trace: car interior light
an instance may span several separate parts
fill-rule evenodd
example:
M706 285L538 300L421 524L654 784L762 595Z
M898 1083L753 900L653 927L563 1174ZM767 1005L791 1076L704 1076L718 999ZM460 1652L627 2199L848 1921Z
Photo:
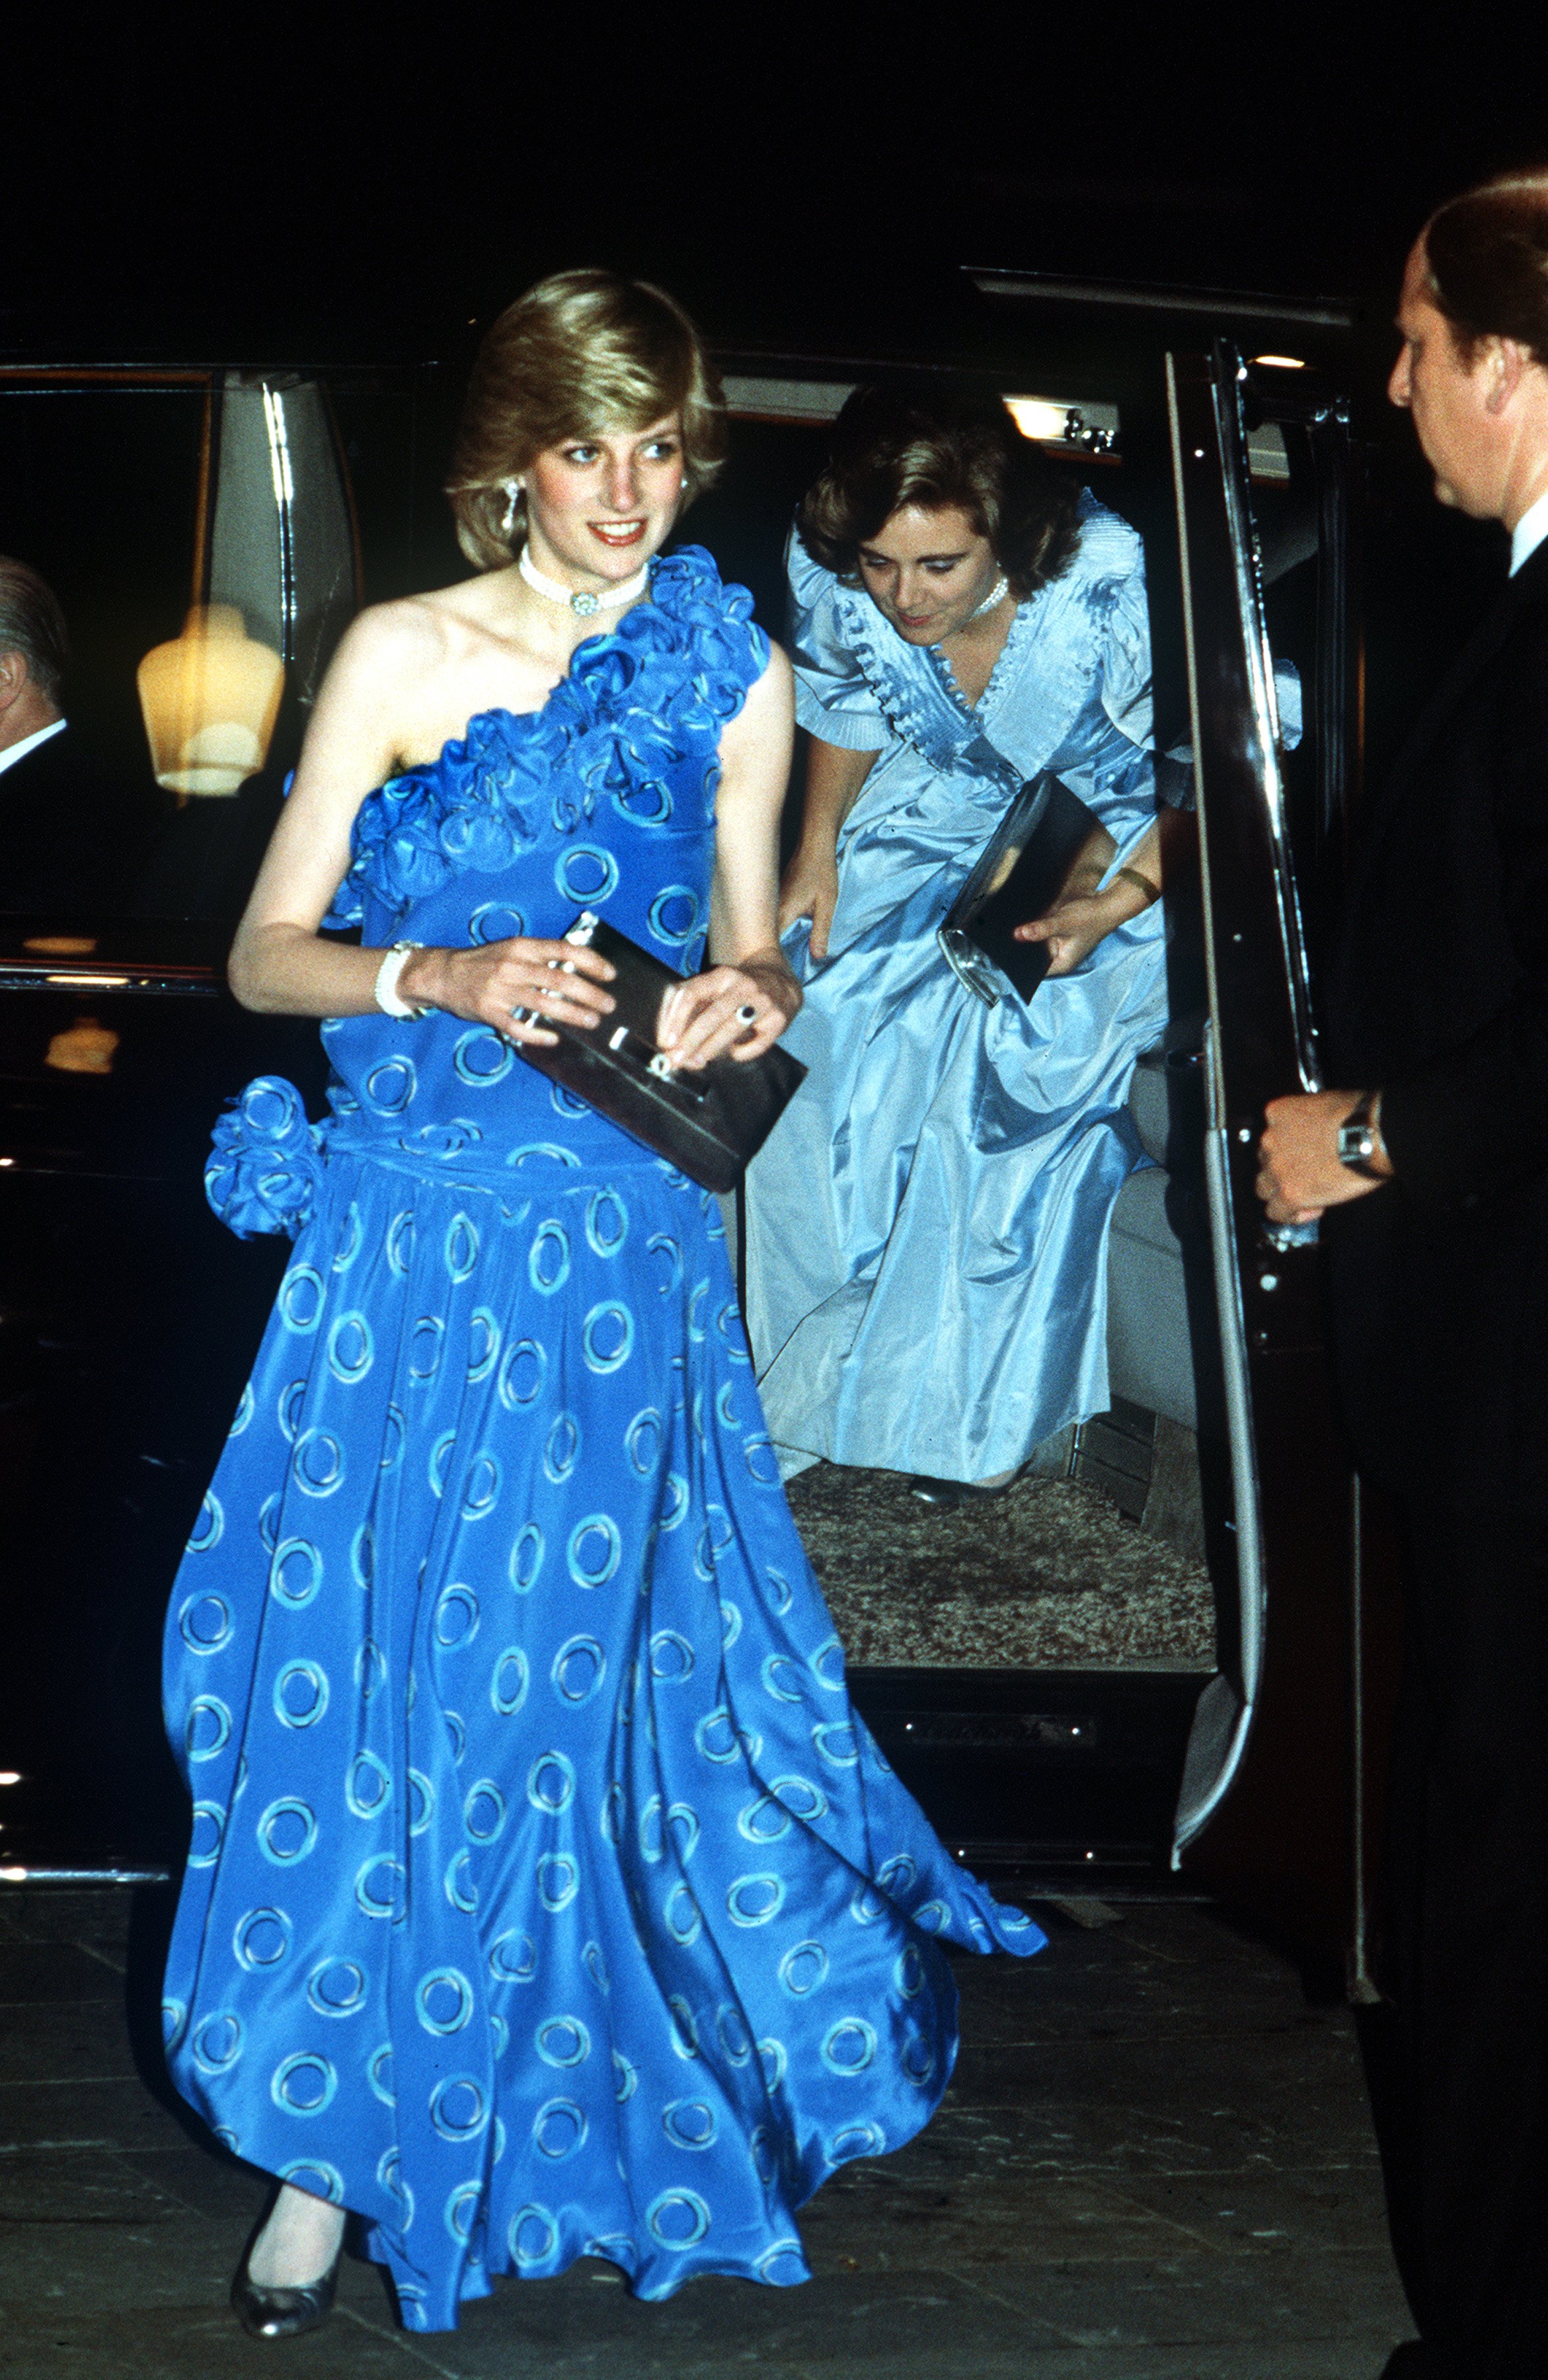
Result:
M1278 354L1265 353L1255 356L1251 359L1253 365L1275 369L1298 370L1306 368L1304 359Z
M23 948L28 952L45 956L62 957L89 956L97 949L96 937L60 935L33 937L24 940Z
M28 1881L29 1872L25 1866L0 1866L0 1882L10 1883L24 1883Z
M23 1779L20 1772L9 1770L0 1771L0 1786L7 1786L20 1783Z
M89 987L109 989L119 989L127 986L129 977L120 974L84 974L73 973L52 973L44 978L50 984L68 986L77 989Z
M1034 440L1063 440L1067 407L1050 401L1028 396L1008 396L1006 405L1022 435Z
M1089 399L1056 399L1026 395L1007 395L1003 400L1022 436L1041 444L1063 450L1074 449L1089 455L1116 455L1120 420L1117 406Z
M265 764L285 675L280 655L270 647L248 638L241 611L235 605L215 603L190 609L181 636L151 650L140 662L136 676L155 778L162 786L183 795L230 796Z

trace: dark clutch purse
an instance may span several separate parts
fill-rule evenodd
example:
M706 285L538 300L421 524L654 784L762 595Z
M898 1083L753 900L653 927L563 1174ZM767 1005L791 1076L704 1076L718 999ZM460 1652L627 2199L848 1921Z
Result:
M657 1026L665 994L684 978L589 911L582 913L563 937L566 941L594 950L617 970L608 990L617 1005L592 1031L579 1030L525 1010L514 1012L518 1020L540 1024L560 1037L553 1047L518 1045L518 1054L707 1190L731 1192L804 1077L806 1068L776 1045L750 1062L726 1055L695 1071L675 1073L657 1047Z
M1014 941L1014 928L1044 915L1059 899L1078 861L1107 867L1118 847L1088 807L1049 770L1024 783L967 880L937 935L942 951L965 987L992 1008L1009 987L1029 1002L1051 964L1047 944Z

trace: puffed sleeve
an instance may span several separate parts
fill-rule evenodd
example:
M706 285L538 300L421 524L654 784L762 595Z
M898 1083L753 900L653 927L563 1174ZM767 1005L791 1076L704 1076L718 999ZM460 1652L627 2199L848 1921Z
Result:
M821 740L845 750L881 751L893 736L859 662L842 639L833 601L834 576L812 559L792 527L785 556L790 596L789 643L794 670L796 719L801 726Z
M1103 704L1109 719L1131 742L1156 752L1155 788L1158 800L1167 807L1191 809L1194 805L1191 749L1183 739L1163 751L1155 746L1148 613L1143 565L1119 583L1108 617L1103 657ZM1276 658L1274 672L1283 748L1293 751L1302 738L1302 684L1294 662Z
M1143 561L1118 583L1107 616L1102 658L1102 703L1111 722L1134 745L1148 749L1153 746L1154 727L1150 633Z

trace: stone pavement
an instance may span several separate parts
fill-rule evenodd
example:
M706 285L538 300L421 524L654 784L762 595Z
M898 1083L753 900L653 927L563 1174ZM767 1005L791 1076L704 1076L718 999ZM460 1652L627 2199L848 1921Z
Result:
M635 2304L609 2266L587 2262L558 2281L507 2283L466 2313L460 2333L411 2340L395 2329L383 2283L369 2266L345 2264L335 2318L322 2333L283 2346L247 2340L225 2307L229 2277L264 2195L260 2178L202 2144L152 2062L166 1895L0 1888L0 2371L24 2380L217 2380L260 2373L390 2380L1373 2380L1409 2325L1385 2245L1374 2153L1347 2012L1306 2004L1286 1962L1203 1907L1143 1905L1094 1927L1043 1910L1051 1949L1034 1961L962 1960L964 2050L943 2111L922 2138L896 2156L848 2168L802 2217L816 2279L792 2291L701 2280L664 2305Z

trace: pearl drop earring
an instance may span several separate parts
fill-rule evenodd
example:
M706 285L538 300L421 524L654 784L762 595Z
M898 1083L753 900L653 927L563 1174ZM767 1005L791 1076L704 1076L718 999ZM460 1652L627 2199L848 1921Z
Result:
M513 534L523 491L522 483L514 479L503 482L507 500L501 524L501 535L508 540Z

